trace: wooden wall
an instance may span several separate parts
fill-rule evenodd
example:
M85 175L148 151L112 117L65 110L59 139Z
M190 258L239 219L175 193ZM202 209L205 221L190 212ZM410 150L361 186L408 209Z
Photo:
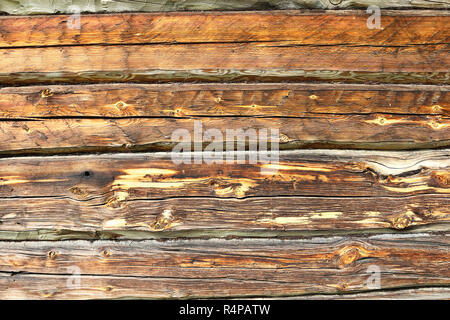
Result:
M401 299L450 299L450 56L449 52L450 20L449 1L355 0L141 1L48 1L22 0L0 2L0 87L0 299L197 298ZM281 143L278 163L175 164L170 155L175 144L170 135L178 128L192 132L195 120L201 121L204 129L279 129ZM368 29L366 8L372 4L381 8L381 29ZM80 28L69 28L67 22L76 19L72 5L80 10ZM374 270L379 271L379 287L369 286ZM262 173L266 169L276 169L272 174Z

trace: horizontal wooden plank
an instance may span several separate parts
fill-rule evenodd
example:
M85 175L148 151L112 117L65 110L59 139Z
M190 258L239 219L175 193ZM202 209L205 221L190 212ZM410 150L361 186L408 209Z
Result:
M409 149L443 147L449 145L449 117L450 103L447 86L381 85L337 85L331 86L324 84L187 84L161 85L110 84L104 85L11 87L0 89L0 117L7 121L0 122L0 153L11 154L102 151L151 150L170 150L175 144L171 138L173 130L184 128L193 134L194 125L192 117L202 121L203 131L213 128L222 130L225 141L226 129L279 129L281 136L281 148L287 149L308 147L390 149ZM116 119L87 119L93 117L120 118ZM25 122L19 119L35 120Z
M94 232L105 230L186 231L230 230L234 232L283 230L292 231L334 230L399 229L448 223L450 216L450 165L449 150L402 152L386 152L307 150L292 152L281 152L280 162L267 165L245 163L203 164L174 164L168 154L134 154L13 158L0 160L0 231L58 230L65 229ZM278 171L268 174L260 169L269 167Z
M142 154L115 154L72 156L6 158L0 159L0 175L2 183L0 193L1 197L42 196L67 196L74 199L94 199L100 197L107 197L108 193L125 192L130 193L123 199L159 199L169 197L196 196L206 196L240 198L254 196L396 196L408 196L422 194L447 194L449 190L449 149L444 150L400 152L363 151L353 150L317 150L281 151L279 161L272 159L273 163L248 163L248 153L244 153L246 160L242 163L225 159L226 154L218 154L224 159L223 163L210 163L211 158L203 154L199 164L194 164L194 153L191 163L174 164L170 153Z
M159 118L93 119L61 119L0 121L0 155L46 154L108 151L113 152L140 151L171 151L179 142L172 137L175 130L183 130L190 135L190 142L194 141L194 131L204 135L207 130L219 130L220 135L214 136L215 142L233 143L247 138L228 134L234 130L252 130L256 134L247 136L248 144L257 145L259 134L263 130L279 130L280 149L317 148L339 148L385 150L399 149L437 148L450 146L450 118L437 116L355 115L325 115L320 114L310 118L261 118L255 117L197 118L197 123L191 118L172 119ZM204 138L204 148L212 142Z
M261 42L263 43L225 44L185 44L163 45L82 46L0 49L0 64L2 76L9 73L40 72L68 72L72 73L94 71L111 72L125 70L133 70L137 72L143 72L151 70L201 70L205 69L226 70L265 70L278 69L315 71L313 70L336 71L403 72L434 72L449 73L450 59L448 55L449 44L403 47L399 48L385 47L316 46L287 46ZM427 53L427 60L422 56Z
M450 300L450 288L446 287L434 287L430 288L407 289L367 292L354 294L320 295L291 297L271 298L267 298L270 299L297 300L377 300L381 299L398 300ZM256 298L259 300L262 298Z
M73 45L112 44L210 43L225 42L274 42L286 45L341 45L404 46L449 43L450 33L448 26L450 17L447 11L383 11L382 25L383 29L368 29L367 24L368 14L364 11L327 12L281 11L260 11L258 12L237 12L177 13L135 14L99 15L84 15L80 17L80 29L67 27L70 15L23 17L0 16L0 27L2 33L0 40L0 47L50 46Z
M399 83L430 83L449 84L450 74L449 44L398 47L344 46L316 46L288 45L262 42L258 43L235 43L158 45L82 46L0 49L0 84L14 84L62 82L67 83L73 82L150 81L175 81L183 79L187 81L246 81L250 80L269 81L279 80L288 81L319 80L357 82L361 81L368 82L373 81Z
M258 232L268 237L284 235L275 231L284 231L359 232L370 229L374 232L386 229L401 230L419 226L430 227L437 225L450 230L450 197L446 195L437 196L431 195L392 198L388 197L275 197L258 197L239 200L233 199L184 197L164 200L141 200L106 202L101 203L101 199L76 200L50 195L46 197L0 199L0 231L14 231L22 233L39 230L67 230L63 232L71 239L70 232L92 232L113 231L110 236L121 238L133 237L133 233L127 234L122 233L136 230L145 231L171 231L159 236L172 238L176 235L183 237L193 234L204 237L226 237L233 234L246 234L250 236L259 236ZM0 234L0 238L8 238L8 234ZM91 236L79 234L83 239ZM284 236L294 236L292 232Z
M449 9L450 3L446 0L439 1L425 0L416 0L412 1L396 0L344 0L340 1L318 0L208 0L190 0L178 1L156 0L132 0L122 1L118 0L104 1L96 0L92 1L78 0L72 0L70 5L77 6L81 12L127 12L182 11L215 10L257 10L280 9L334 9L361 8L365 9L371 5L376 5L381 8L394 8L399 9L420 8ZM0 3L0 12L17 15L51 13L69 13L74 11L64 0L17 0L15 1L6 1Z
M0 118L9 119L75 117L181 117L204 116L287 117L316 117L320 114L335 115L353 115L369 114L450 116L450 86L404 85L312 84L305 83L297 84L282 83L270 84L224 84L220 83L208 84L128 84L70 85L8 87L0 88Z
M107 241L23 242L3 242L0 254L0 298L5 299L20 298L49 299L74 298L111 298L134 297L160 298L271 296L282 296L327 293L344 293L401 288L419 288L429 286L446 286L450 285L449 252L449 234L419 234L415 235L383 235L351 238L337 237L288 240L212 240L115 242ZM373 288L370 279L374 271L379 271L379 287ZM73 281L73 272L80 272L80 282Z

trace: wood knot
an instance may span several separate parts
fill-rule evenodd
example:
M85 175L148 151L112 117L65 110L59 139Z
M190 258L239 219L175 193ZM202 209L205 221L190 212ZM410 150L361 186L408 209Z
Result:
M155 230L156 231L160 231L168 229L171 225L174 219L171 209L166 209L158 216L155 222L151 225L151 229Z
M442 187L446 188L450 186L450 173L448 172L433 172L431 175L432 180L433 184L439 186L437 187Z
M23 130L24 130L28 133L30 133L31 129L30 131L30 128L25 124L22 125Z
M439 105L434 105L430 107L432 108L431 109L433 113L438 113L438 114L442 113L442 107Z
M126 202L127 198L128 198L129 194L128 192L116 192L116 194L110 197L107 201L105 205L106 207L115 208L121 207L124 202Z
M442 120L441 120L440 116L436 116L435 118L429 121L429 124L431 128L436 129L440 129L445 126L442 124Z
M41 97L44 98L45 98L49 97L53 95L53 92L49 89L44 89L41 93Z
M218 181L214 179L210 179L207 183L209 185L213 187L213 188L217 188L221 186L220 185Z
M119 208L121 206L121 202L119 198L120 197L114 196L110 198L109 198L105 205L106 207L115 208Z
M338 252L338 267L340 268L344 268L349 266L353 264L359 259L363 257L367 257L367 252L363 249L357 246L347 246L349 247L345 247Z
M112 254L111 253L108 249L104 249L101 253L102 256L104 257L108 257Z
M173 115L173 116L178 117L182 117L186 116L186 115L181 108L178 108L174 110Z
M410 225L412 221L412 216L407 213L405 213L393 219L392 224L393 228L398 229L396 230L401 230L406 228Z
M71 187L69 190L74 194L81 197L86 197L88 193L87 192L82 190L81 188L77 187Z
M47 257L51 260L54 260L56 258L57 254L55 251L52 250L47 253Z
M241 186L236 186L234 187L234 191L235 195L239 198L241 198L245 197L246 193L246 192L248 189L247 187L240 185Z
M214 193L221 196L226 195L230 195L234 193L235 197L241 198L245 197L246 193L249 189L250 187L251 186L244 182L232 183L225 183L221 184L215 180L211 180L207 183L214 188Z
M121 110L127 106L124 102L120 101L116 103L115 106L117 109Z
M291 139L286 135L284 134L280 134L279 137L279 141L282 143L286 143L292 141L292 139Z
M84 177L91 177L92 176L92 172L90 171L84 171L83 174Z

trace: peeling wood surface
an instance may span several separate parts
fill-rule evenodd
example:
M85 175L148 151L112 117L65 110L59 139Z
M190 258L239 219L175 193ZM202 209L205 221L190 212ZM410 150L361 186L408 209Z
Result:
M368 267L375 264L381 269L381 289L433 286L446 286L450 285L448 236L436 234L401 235L384 235L349 238L337 237L288 240L200 240L157 242L153 241L133 242L86 241L46 242L20 242L4 243L0 258L0 298L78 298L95 297L100 298L147 297L159 298L272 296L309 295L319 292L344 294L367 289ZM75 265L82 270L79 288L67 288L67 282Z
M166 230L264 230L350 230L386 228L403 229L415 226L448 223L450 217L449 204L450 181L449 150L436 151L404 152L328 151L283 152L279 164L186 164L174 165L169 154L81 156L4 159L0 161L0 207L2 212L0 229L20 231L44 229L70 229L78 231L131 230L161 231ZM260 169L269 167L278 171L268 174Z
M76 199L94 198L115 191L120 192L134 189L128 195L134 199L144 196L148 198L178 197L183 195L192 196L207 196L239 198L254 196L306 195L311 196L390 196L399 195L410 196L418 194L447 194L449 190L449 150L405 152L376 152L349 150L310 150L281 152L279 164L243 163L227 163L195 164L193 154L191 164L174 164L170 153L152 154L131 154L76 156L9 158L1 159L0 176L2 180L1 196L48 196L56 191L55 196L70 196ZM211 159L203 155L205 162ZM221 154L223 160L227 154Z
M65 233L70 239L70 233L81 231L93 232L112 231L111 238L126 238L133 235L129 230L156 231L183 231L187 233L176 233L180 236L188 236L193 232L198 235L227 237L227 235L247 233L248 236L283 236L283 232L275 231L338 231L355 232L369 229L378 230L382 229L402 230L420 226L430 227L437 225L449 228L450 218L450 201L448 196L420 195L408 197L316 197L310 196L272 197L253 197L240 200L234 199L187 197L162 200L142 199L126 201L113 198L85 200L71 199L58 196L27 198L0 199L1 221L0 231L15 231L23 233L35 230L69 230ZM3 236L0 232L0 238L9 239L8 235ZM285 233L286 237L294 234ZM174 237L170 233L166 237Z
M261 11L259 12L243 12L173 13L102 15L87 15L80 17L80 29L71 29L66 26L70 19L70 15L23 17L0 16L0 47L36 47L71 45L117 45L121 44L204 43L238 43L259 42L292 45L315 46L321 45L372 46L407 46L440 44L449 42L450 32L448 26L450 22L450 14L446 11L382 11L382 29L368 29L367 24L368 14L364 11L327 12L295 11Z
M81 12L126 12L135 11L144 12L167 11L192 11L215 10L258 10L281 9L336 9L359 8L365 9L371 5L376 5L383 8L405 9L418 8L446 9L450 8L450 2L447 0L438 1L428 0L415 0L411 1L399 0L344 0L340 1L320 0L178 0L174 1L160 0L131 0L125 1L113 0L108 2L97 0L90 1L82 0L9 0L0 3L0 12L17 15L36 14L71 13L74 9L69 7L72 5L78 7Z

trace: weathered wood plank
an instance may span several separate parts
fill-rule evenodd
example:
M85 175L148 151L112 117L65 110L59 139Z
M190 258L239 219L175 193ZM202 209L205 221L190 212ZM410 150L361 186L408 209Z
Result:
M416 0L412 1L396 0L344 0L340 1L318 0L201 0L188 0L178 1L156 0L132 0L122 1L118 0L106 1L95 0L91 1L81 0L72 0L69 5L65 0L17 0L13 1L4 1L0 3L0 12L4 12L17 15L50 13L69 13L75 11L70 5L77 6L81 12L123 12L138 11L143 12L166 11L228 10L257 10L280 9L329 9L366 8L372 5L376 5L382 8L392 8L401 9L418 8L449 9L450 3L446 0L439 1L427 0Z
M398 300L450 300L450 288L446 287L434 287L432 288L407 289L367 292L363 293L351 294L329 295L315 295L309 296L287 297L278 298L274 297L268 299L298 300L377 300L381 299ZM255 298L261 301L262 298Z
M310 84L306 83L296 84L283 83L271 84L179 84L116 84L10 87L0 88L0 118L7 119L76 117L182 117L205 116L286 117L316 117L320 114L333 115L370 114L450 116L450 86L392 85Z
M225 237L231 234L242 234L246 232L250 235L256 236L258 232L263 232L269 237L279 235L274 231L312 231L355 232L369 229L378 231L386 229L401 230L419 226L427 227L449 223L446 228L450 231L450 196L421 195L409 197L340 197L258 197L239 200L231 199L186 197L163 200L135 200L119 203L99 203L93 199L83 201L63 198L59 196L51 196L40 198L24 198L0 199L0 231L26 232L40 230L66 230L66 234L70 231L100 232L105 231L128 231L132 230L151 231L176 231L179 236L187 236L191 233L205 237ZM160 235L172 238L174 233ZM117 238L127 237L119 232Z
M195 196L206 196L240 198L254 196L390 196L409 196L423 194L449 194L449 149L429 151L393 152L347 150L317 150L281 151L279 162L272 159L273 163L249 163L247 154L243 164L225 160L226 154L220 154L223 163L206 162L212 159L205 154L197 165L192 157L192 163L174 164L170 153L142 154L113 154L76 156L6 158L0 159L1 197L18 197L65 196L75 199L93 199L117 192L125 192L129 194L123 199L158 199L170 197ZM260 170L263 168L277 170L273 172Z
M282 148L327 147L335 148L406 149L442 147L449 145L449 105L448 86L376 85L336 85L331 87L324 84L211 84L195 85L187 84L165 85L112 84L108 85L15 87L0 89L0 117L9 120L0 122L0 152L5 154L63 152L107 150L113 151L138 150L170 150L175 144L170 137L175 129L185 128L192 133L194 126L192 117L202 121L204 131L211 128L222 130L225 138L226 129L279 129L281 136ZM86 119L90 117L103 117L120 119ZM23 121L19 119L27 119L35 121ZM65 119L72 116L78 119Z
M169 231L231 230L236 232L282 230L326 230L403 229L416 226L448 223L450 216L450 159L448 150L400 152L332 151L326 150L282 152L279 164L262 165L258 164L174 164L168 154L124 154L114 155L13 158L0 160L0 231L21 231L47 229L83 231L122 230ZM279 170L268 175L260 169L269 167Z
M449 43L450 34L448 26L450 22L450 14L445 11L383 11L382 22L383 29L368 29L367 24L368 14L362 11L326 12L280 11L257 12L227 12L152 14L86 15L80 16L80 29L70 28L67 23L71 16L52 16L18 17L4 16L0 17L0 47L8 47L110 44L213 43L222 42L273 42L288 45L335 45L404 46Z
M343 81L374 81L398 83L430 83L449 84L450 74L449 44L398 47L342 46L317 46L287 45L262 42L258 43L235 43L158 45L80 46L0 49L0 84L15 84L58 82L163 81L192 81L196 80L209 81L232 81L255 80L272 82L276 79L286 81L316 80Z
M446 286L450 285L449 253L449 234L419 234L415 235L383 235L364 237L337 237L288 240L213 240L116 242L106 241L24 242L3 242L0 254L0 295L1 299L22 298L48 299L75 298L114 298L131 297L164 298L262 296L281 296L328 293L348 293L374 290L369 279L375 267L380 273L380 289L407 288L420 288L426 286ZM79 288L73 280L73 271L76 266L80 272Z
M280 149L327 148L368 149L379 150L431 148L450 147L450 119L437 116L357 115L325 115L319 114L310 118L263 118L253 117L197 118L197 124L190 118L169 119L163 118L92 119L61 119L0 121L0 154L12 155L31 154L46 154L107 151L115 152L138 151L169 151L179 143L171 137L175 130L187 130L193 143L195 128L203 128L196 131L203 135L208 130L216 129L222 134L214 137L216 142L233 143L237 140L242 141L243 137L236 138L227 134L231 130L252 130L256 133L266 130L279 130ZM257 144L259 136L248 133L248 144ZM205 147L213 140L204 139Z

